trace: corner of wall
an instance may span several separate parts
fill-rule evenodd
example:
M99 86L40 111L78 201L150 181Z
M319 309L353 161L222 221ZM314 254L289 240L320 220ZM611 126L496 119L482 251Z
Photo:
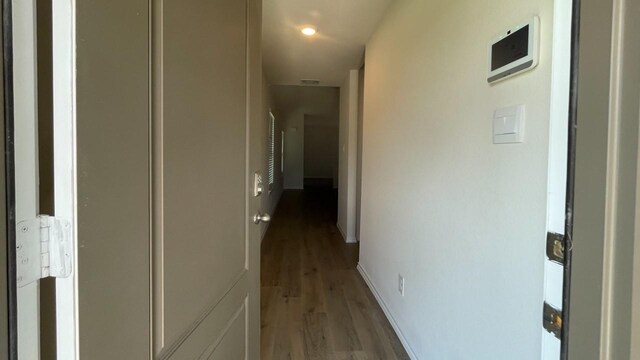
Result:
M402 331L390 309L387 305L379 292L371 280L367 272L360 262L357 266L357 270L371 291L380 307L393 328L401 343L408 355L411 360L418 360L417 356L411 347L408 341Z
M346 242L351 243L357 242L356 235L356 177L358 138L357 134L358 110L358 92L359 70L349 70L347 75L340 89L340 118L339 133L340 145L339 162L338 207L338 226Z

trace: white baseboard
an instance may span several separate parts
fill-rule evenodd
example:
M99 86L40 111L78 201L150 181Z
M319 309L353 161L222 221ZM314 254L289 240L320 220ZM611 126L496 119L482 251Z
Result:
M336 223L336 225L345 242L348 243L356 243L357 241L355 237L353 236L346 236L345 232L344 232L339 223Z
M377 290L373 284L366 271L359 263L357 268L361 276L373 294L393 328L395 332L400 340L405 350L409 356L411 360L419 360L410 346L407 340L400 329L398 324L385 303Z

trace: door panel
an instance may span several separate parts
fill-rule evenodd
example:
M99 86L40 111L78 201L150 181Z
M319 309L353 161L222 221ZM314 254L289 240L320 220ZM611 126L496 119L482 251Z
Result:
M178 341L172 348L168 348L162 353L162 358L183 359L206 359L218 346L226 335L231 324L238 320L240 312L244 313L242 316L244 319L246 306L245 305L247 296L246 289L248 285L246 275L242 279L228 294L222 297L221 301L212 306L206 316L192 330L182 341ZM237 343L243 350L245 343L246 337L243 335L236 339Z
M155 351L160 357L178 359L207 357L206 350L224 336L230 316L243 309L249 292L247 250L247 109L247 5L245 1L231 0L166 0L154 2L154 59L155 63L154 82L154 256L154 321ZM233 341L242 348L233 350L245 353L246 338L244 334Z
M149 284L150 280L149 151L149 0L111 0L107 1L74 1L75 33L74 51L76 62L74 77L76 85L74 108L76 120L77 164L77 267L78 306L77 313L79 358L85 360L146 359L150 357L150 327ZM53 16L59 20L60 13Z
M244 336L246 332L246 310L244 305L234 318L227 329L221 342L216 346L214 351L208 358L208 360L242 359L246 358L246 348L238 342L244 341Z

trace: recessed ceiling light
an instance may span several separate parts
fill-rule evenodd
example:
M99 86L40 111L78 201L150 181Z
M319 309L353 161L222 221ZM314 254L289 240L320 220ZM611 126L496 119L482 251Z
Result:
M313 36L317 31L315 28L311 27L306 27L301 30L301 31L304 35L309 36Z

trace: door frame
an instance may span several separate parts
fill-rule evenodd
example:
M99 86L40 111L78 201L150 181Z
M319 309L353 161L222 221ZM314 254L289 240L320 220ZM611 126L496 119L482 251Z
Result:
M565 241L562 299L562 325L560 359L565 360L569 359L569 340L571 320L571 284L573 249L573 238L574 220L573 215L575 203L576 149L576 137L578 110L577 104L578 98L578 83L580 32L580 20L581 0L573 0L571 22L571 45L569 85L568 137L566 191L565 210Z
M52 20L54 111L54 143L55 211L57 216L70 221L72 225L73 238L72 245L75 250L77 243L75 220L76 216L75 143L75 0L52 1ZM6 341L0 346L2 350L6 342L8 359L18 359L18 304L16 272L16 215L15 126L14 84L13 5L12 0L2 0L2 13L3 65L2 69L3 83L3 116L4 130L3 145L5 149L5 187L2 195L6 195L6 217L2 217L6 225L6 257L2 256L2 272L6 271L6 297L2 295L2 300L7 302L7 311L2 313L7 325ZM73 269L70 278L56 278L56 325L57 357L67 359L77 359L78 354L77 347L77 272ZM33 0L33 16L35 22L36 14L35 0ZM38 59L34 49L34 62ZM39 214L39 209L35 209L35 214ZM74 259L73 266L78 263Z
M77 164L76 73L76 47L75 16L76 0L54 0L52 4L52 53L53 115L54 202L55 216L70 222L71 228L72 268L70 277L56 279L56 345L57 359L79 359L78 273L77 198Z
M16 252L15 191L14 133L13 92L13 63L12 0L2 0L2 16L3 64L2 68L3 84L3 125L4 135L2 140L5 153L4 161L5 179L5 188L1 190L6 197L6 211L4 219L6 227L6 258L2 258L2 271L6 271L6 296L1 299L6 301L7 311L2 312L8 331L2 344L6 344L7 356L8 360L17 360L17 315Z

